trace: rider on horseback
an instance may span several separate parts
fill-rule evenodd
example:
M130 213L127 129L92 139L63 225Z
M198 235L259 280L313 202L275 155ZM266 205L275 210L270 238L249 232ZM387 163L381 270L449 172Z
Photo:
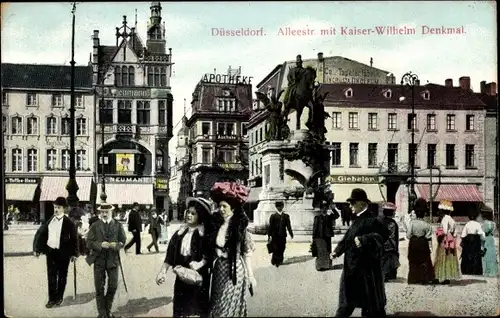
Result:
M291 68L287 77L288 83L287 88L285 92L283 103L285 105L286 105L290 102L290 98L294 96L295 96L296 92L297 84L299 82L303 75L305 70L302 65L303 63L301 57L301 55L297 55L296 60L296 66L295 68Z

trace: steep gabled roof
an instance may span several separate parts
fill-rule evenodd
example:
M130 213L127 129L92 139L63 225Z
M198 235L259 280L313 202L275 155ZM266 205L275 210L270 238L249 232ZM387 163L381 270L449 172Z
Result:
M1 84L3 88L22 88L51 89L55 90L60 89L69 89L71 85L71 67L64 65L21 64L14 64L6 63L1 65ZM75 81L74 83L76 88L92 88L92 66L75 66Z

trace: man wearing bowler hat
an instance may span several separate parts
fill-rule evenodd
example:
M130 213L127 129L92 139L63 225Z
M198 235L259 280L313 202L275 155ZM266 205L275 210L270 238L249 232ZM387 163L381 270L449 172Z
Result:
M275 202L276 212L271 215L269 220L268 235L268 241L271 243L273 251L271 263L277 267L278 267L283 263L284 257L284 252L286 248L286 244L287 232L288 231L292 239L294 235L292 229L289 215L284 212L284 203L280 201Z
M45 308L50 308L61 305L63 301L64 292L66 287L68 270L70 261L75 261L78 254L77 227L65 213L67 208L66 199L63 197L59 197L53 202L54 208L54 215L38 229L35 235L33 246L34 254L37 258L41 254L45 254L47 258L47 269L49 298Z
M376 214L369 210L369 202L366 192L361 189L353 189L350 198L346 201L350 204L353 214L353 222L348 230L331 255L332 260L344 254L344 264L340 281L339 300L339 306L336 313L336 317L349 317L357 307L362 309L362 316L370 316L385 317L386 297L384 283L384 278L381 265L384 243L389 237L388 231Z
M126 234L120 222L113 219L112 215L114 209L113 205L102 203L99 207L101 214L101 218L92 224L87 236L87 246L89 250L89 254L86 259L88 264L93 265L95 290L96 290L96 300L98 312L100 318L110 318L114 317L111 310L118 283L118 274L120 263L120 249L125 245L126 239ZM108 278L107 285L107 291L105 294L106 274Z

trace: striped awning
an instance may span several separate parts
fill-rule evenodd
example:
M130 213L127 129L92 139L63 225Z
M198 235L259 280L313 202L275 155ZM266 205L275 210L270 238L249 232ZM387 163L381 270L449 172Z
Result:
M432 186L432 195L434 198L434 202L442 200L448 200L454 202L483 202L483 197L479 190L475 184L439 184ZM423 198L428 201L431 195L431 189L429 184L416 184L417 195Z
M53 177L49 176L42 179L41 186L41 190L40 201L54 201L58 197L67 197L69 192L65 189L69 180L69 177ZM79 188L77 195L80 201L90 201L91 188L93 179L92 177L76 177L77 184Z
M107 197L106 202L110 204L120 204L127 205L132 204L136 202L143 205L154 205L153 188L153 184L124 184L110 183L105 185L105 190ZM98 184L97 202L100 202L100 196L102 188Z
M13 183L6 183L6 201L33 201L34 197L38 184L33 184Z

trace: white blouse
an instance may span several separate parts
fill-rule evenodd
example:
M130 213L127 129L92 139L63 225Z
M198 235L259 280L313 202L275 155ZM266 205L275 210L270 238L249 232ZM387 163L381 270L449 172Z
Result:
M443 229L443 231L445 235L449 233L455 236L456 224L456 223L451 216L447 215L444 215L443 219L442 217L441 225Z
M464 238L468 235L476 235L476 234L480 235L482 239L485 239L485 234L480 223L478 221L474 220L469 220L465 225L462 232L461 237Z
M186 256L190 256L191 254L191 243L194 231L198 229L200 236L204 236L204 229L202 225L201 225L197 227L191 227L187 226L183 227L178 230L178 235L181 235L188 231L184 236L181 243L181 252L180 250L181 255Z
M219 247L224 247L226 243L226 235L228 230L229 222L231 218L231 216L224 221L217 234L216 241L217 248L216 249L217 256L221 256L227 258L227 252L223 252Z

